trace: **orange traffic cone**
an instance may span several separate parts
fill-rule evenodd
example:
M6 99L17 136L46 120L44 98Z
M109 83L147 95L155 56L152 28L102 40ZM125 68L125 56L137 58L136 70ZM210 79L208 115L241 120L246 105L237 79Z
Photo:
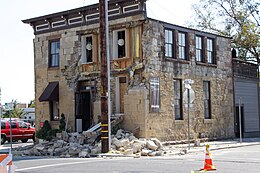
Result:
M206 147L206 153L205 157L204 168L203 168L200 170L211 171L216 170L215 166L213 166L212 159L212 157L209 150L209 144L207 144Z

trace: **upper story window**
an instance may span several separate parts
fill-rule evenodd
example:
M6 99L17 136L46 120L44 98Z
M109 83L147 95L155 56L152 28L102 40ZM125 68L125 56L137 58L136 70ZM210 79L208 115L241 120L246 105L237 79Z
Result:
M126 34L125 30L122 30L118 31L114 31L113 34L113 56L116 60L118 58L122 58L126 57Z
M199 36L196 36L196 61L199 62L206 62L204 61L203 50L203 37Z
M166 29L165 32L165 57L173 57L173 46L174 48L173 43L173 31L169 30Z
M151 77L150 80L150 111L153 112L159 112L160 108L160 84L159 77Z
M58 40L54 40L50 41L50 52L49 63L49 67L59 67L59 62L60 56L59 51L60 53L60 41Z
M179 59L187 60L186 49L186 34L182 32L179 32L178 35L179 41L178 39L179 54Z
M207 59L209 64L215 64L216 63L214 55L214 48L212 47L214 47L213 43L213 39L207 38Z
M173 85L174 83L174 106L175 120L183 120L182 102L182 90L181 83L182 85L181 79L175 79Z
M83 36L82 39L82 64L91 63L93 62L93 40L92 36Z

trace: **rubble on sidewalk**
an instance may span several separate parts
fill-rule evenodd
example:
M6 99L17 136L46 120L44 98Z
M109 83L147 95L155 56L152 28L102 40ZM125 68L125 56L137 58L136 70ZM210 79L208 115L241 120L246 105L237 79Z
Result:
M22 151L21 155L34 156L46 156L71 157L89 157L93 155L101 153L101 142L97 140L99 136L99 132L86 132L80 133L72 133L62 132L62 134L55 138L50 141L44 141L27 150ZM122 130L124 129L119 129L115 135L111 135L111 149L110 153L119 154L126 156L140 157L141 156L162 156L166 152L162 144L158 139L154 138L148 140L143 138L137 139L132 133Z

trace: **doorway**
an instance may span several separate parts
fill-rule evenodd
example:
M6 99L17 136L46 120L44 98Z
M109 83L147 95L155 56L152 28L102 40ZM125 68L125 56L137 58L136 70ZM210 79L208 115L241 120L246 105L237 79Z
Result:
M79 132L85 131L89 129L92 125L93 121L93 105L92 92L91 90L89 91L82 91L75 93L75 107L76 117L75 115L76 121L76 131Z
M235 135L238 139L240 136L240 129L239 114L239 106L236 106L235 113L235 119L234 124L235 122ZM244 106L241 106L241 127L242 137L244 137Z

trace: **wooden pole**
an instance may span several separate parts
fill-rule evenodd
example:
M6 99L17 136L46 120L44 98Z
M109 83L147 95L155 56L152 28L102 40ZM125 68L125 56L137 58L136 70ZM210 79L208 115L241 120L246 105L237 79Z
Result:
M109 150L109 141L108 114L108 98L107 93L108 89L107 82L108 84L107 68L107 64L106 45L106 27L105 8L105 0L99 0L99 5L100 25L100 32L101 60L101 137L102 153L107 153Z

